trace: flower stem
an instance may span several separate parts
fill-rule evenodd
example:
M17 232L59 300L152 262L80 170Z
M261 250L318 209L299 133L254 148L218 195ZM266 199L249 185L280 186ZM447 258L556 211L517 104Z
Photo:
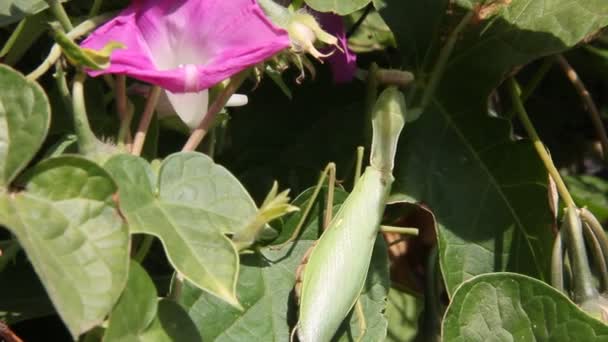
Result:
M158 86L154 86L151 90L146 103L144 111L140 120L139 126L134 139L131 154L139 156L142 152L146 137L148 129L160 95L162 89Z
M78 139L78 141L80 152L86 155L95 153L98 149L97 148L99 142L90 127L87 115L84 94L84 81L86 78L86 74L79 70L74 78L72 90L72 113L75 132Z
M88 16L91 17L97 15L101 7L103 0L94 0L94 2L89 12Z
M126 85L126 75L116 75L114 90L115 92L117 112L121 123L119 133L118 142L126 145L127 151L131 151L132 145L132 139L130 126L131 126L132 113L129 113L127 106Z
M541 82L544 78L548 71L550 70L554 63L555 59L551 56L546 58L545 59L542 64L535 73L530 81L525 85L521 91L520 100L521 98L522 103L525 103ZM515 109L512 109L504 116L507 118L513 118Z
M560 65L566 74L566 75L576 89L587 108L593 125L595 127L596 133L601 143L604 160L608 162L608 137L598 109L590 94L576 72L562 55L558 55L557 59Z
M51 11L56 18L60 23L65 31L72 31L74 28L65 10L59 0L46 0L47 3Z
M114 16L117 12L111 12L86 20L67 33L66 36L71 39L75 39L87 34ZM58 44L54 44L45 60L33 71L25 77L31 81L35 80L48 71L49 68L54 65L61 55L61 49Z
M537 152L549 174L553 179L555 181L558 192L568 207L577 207L565 184L543 144L527 114L520 97L520 89L516 81L512 77L509 80L510 91L513 104L517 113Z
M229 99L237 90L247 77L247 71L244 71L234 76L233 76L226 88L219 94L209 109L196 129L192 133L181 151L194 151L202 141L215 119L216 116L226 104Z
M72 99L66 79L66 75L61 62L55 62L55 72L54 76L61 99L66 109L70 112L72 105Z
M423 94L419 110L423 112L427 106L429 104L442 77L449 58L452 52L460 34L467 25L474 15L474 11L469 11L458 24L451 33L446 43L441 50L437 61L434 67L427 85Z

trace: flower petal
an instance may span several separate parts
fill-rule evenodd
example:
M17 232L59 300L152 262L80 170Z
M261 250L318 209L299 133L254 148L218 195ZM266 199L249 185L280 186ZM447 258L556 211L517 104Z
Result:
M101 71L88 71L93 76L109 73L121 73L162 87L175 93L199 91L210 87L238 72L265 59L290 46L289 37L285 31L274 26L265 16L254 0L134 0L131 5L114 19L104 25L92 34L82 43L83 47L98 49L110 41L120 41L128 47L123 50L119 50L112 54L110 67Z
M173 93L169 91L165 91L167 96L174 109L180 118L186 125L192 129L197 127L207 111L208 107L208 90L204 90L196 93Z
M335 14L329 13L319 13L318 17L324 30L334 35L338 38L338 44L341 48L342 51L338 50L327 58L326 59L330 64L332 70L333 78L335 83L343 83L352 81L355 75L357 65L356 62L356 54L351 51L348 47L348 42L343 21L341 17Z

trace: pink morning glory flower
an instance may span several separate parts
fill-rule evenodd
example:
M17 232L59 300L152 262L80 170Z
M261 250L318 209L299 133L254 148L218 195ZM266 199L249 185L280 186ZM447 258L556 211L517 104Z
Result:
M332 34L338 39L338 46L342 49L336 51L326 58L330 65L333 77L335 83L343 83L352 81L355 75L357 66L356 61L356 54L349 49L348 45L348 41L343 21L341 17L332 13L318 13L318 18L323 29Z
M93 32L81 45L87 48L100 49L113 40L124 44L126 48L112 52L110 66L103 70L88 72L93 76L110 73L123 74L164 88L173 107L183 121L191 127L195 127L200 121L208 108L208 88L251 66L261 62L291 45L287 32L273 25L266 17L255 0L133 0L131 4L116 17Z

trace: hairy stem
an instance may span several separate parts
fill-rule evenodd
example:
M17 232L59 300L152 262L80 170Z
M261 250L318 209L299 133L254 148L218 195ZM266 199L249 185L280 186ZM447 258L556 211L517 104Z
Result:
M91 130L87 115L84 94L84 80L86 79L86 75L81 71L79 71L74 78L74 82L72 90L72 113L75 131L78 141L80 151L84 154L91 154L97 151L97 148L99 141Z

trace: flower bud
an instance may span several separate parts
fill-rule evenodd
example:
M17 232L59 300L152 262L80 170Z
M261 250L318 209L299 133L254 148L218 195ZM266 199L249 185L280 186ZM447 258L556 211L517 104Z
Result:
M333 54L333 50L330 54L323 54L314 47L314 43L318 40L328 45L332 45L341 50L338 44L337 38L323 30L314 18L314 17L307 13L295 13L292 17L287 27L287 30L292 41L292 48L298 53L304 52L310 54L317 59L325 58Z

